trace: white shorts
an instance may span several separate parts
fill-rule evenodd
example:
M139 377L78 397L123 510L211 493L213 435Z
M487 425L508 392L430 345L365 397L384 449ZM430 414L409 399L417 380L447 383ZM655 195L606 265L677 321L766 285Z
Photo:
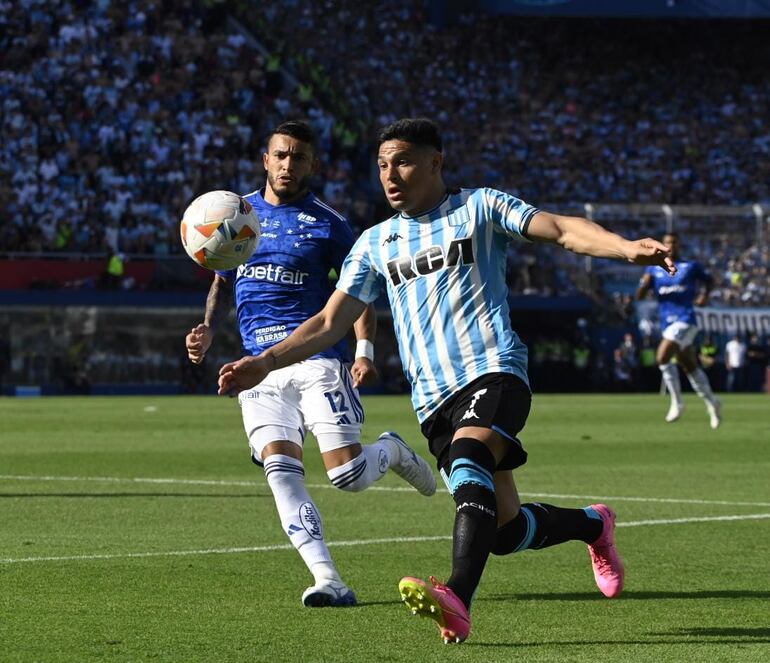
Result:
M359 443L364 414L359 395L346 366L336 359L319 358L308 360L271 372L263 382L253 389L241 392L238 397L245 429L254 459L261 461L263 448L271 442L287 440L302 447L307 429L317 438L321 453Z
M697 327L681 321L677 321L667 326L662 333L662 337L677 344L681 350L690 346L695 339L699 331Z

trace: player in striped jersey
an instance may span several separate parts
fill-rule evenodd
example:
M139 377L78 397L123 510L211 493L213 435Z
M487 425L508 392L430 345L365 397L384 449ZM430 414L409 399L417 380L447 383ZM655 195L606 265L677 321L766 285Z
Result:
M446 642L461 642L469 635L471 602L490 553L502 555L530 548L539 549L573 539L588 543L596 581L604 595L612 598L622 592L624 567L614 547L614 512L603 503L578 510L537 503L521 505L511 471L526 462L526 453L517 437L528 416L531 397L526 374L527 351L511 327L505 280L506 246L509 241L549 241L578 253L664 267L673 274L676 269L664 245L652 239L628 241L584 219L545 213L506 193L488 188L448 190L442 179L443 147L437 127L427 119L404 119L389 126L380 134L378 160L381 184L396 215L363 233L346 259L337 289L323 310L270 350L221 367L219 393L234 393L260 382L273 370L286 366L333 342L383 292L389 298L404 370L411 383L414 408L455 504L452 571L446 584L404 577L398 587L412 611L435 619Z
M283 529L313 575L315 583L301 596L305 606L342 606L356 604L355 595L341 579L325 542L321 517L304 483L303 446L307 428L316 436L329 479L338 488L357 493L381 478L390 468L425 495L435 493L435 479L429 465L392 432L383 433L374 444L359 444L364 414L356 387L374 374L372 342L377 324L371 306L352 322L359 345L351 371L343 364L347 359L347 343L339 341L315 350L305 361L276 372L258 387L241 393L239 400L253 460L264 467L265 477L273 493ZM353 235L345 219L308 190L308 182L317 165L314 131L304 122L287 122L274 129L263 162L268 175L266 187L245 196L255 209L262 226L260 245L247 263L229 272L217 273L208 296L204 323L193 328L186 340L191 361L200 362L210 346L216 321L229 312L234 288L240 332L246 353L259 354L279 342L320 309L332 291L328 276L330 269L339 270L353 243Z

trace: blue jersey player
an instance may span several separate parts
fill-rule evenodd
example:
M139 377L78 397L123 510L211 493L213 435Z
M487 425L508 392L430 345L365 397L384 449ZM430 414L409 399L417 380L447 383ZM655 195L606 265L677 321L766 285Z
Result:
M442 179L443 144L436 124L426 119L403 119L385 128L379 136L378 169L385 194L396 215L363 233L347 257L337 288L324 309L282 342L258 356L245 357L220 369L220 393L231 393L257 385L273 371L301 359L339 339L345 330L380 293L388 294L404 370L411 383L413 403L423 431L455 503L451 576L445 583L408 577L398 583L402 597L413 612L436 620L445 642L462 642L470 635L470 605L490 553L502 555L579 539L588 544L596 581L605 596L615 597L623 590L624 568L614 544L614 512L602 503L577 510L540 503L521 504L511 470L526 462L526 454L517 436L528 416L531 397L526 374L527 350L511 327L505 279L506 247L509 241L550 241L581 254L627 260L639 264L660 264L675 272L666 247L652 239L628 241L586 220L545 213L508 194L490 188L448 190Z
M721 422L721 403L714 395L707 376L699 365L692 345L698 331L696 324L694 306L705 306L713 283L711 277L697 261L679 260L679 239L676 233L667 233L663 239L678 267L678 272L672 276L660 267L647 267L637 290L637 299L643 299L651 289L658 301L662 338L657 350L656 359L671 399L670 407L665 419L668 423L679 419L684 409L677 365L671 362L675 358L686 374L693 389L705 402L712 429L718 428Z
M301 597L305 606L341 606L355 604L355 595L341 579L326 545L321 517L304 484L303 447L306 431L311 431L317 440L330 481L345 491L361 491L382 477L390 467L424 495L435 493L436 481L429 465L417 455L394 432L383 433L375 443L363 446L359 443L364 414L356 387L374 374L372 341L376 324L372 307L367 308L352 322L358 342L357 358L350 371L345 365L347 350L343 339L317 348L302 361L273 372L268 380L238 395L253 460L262 466L273 494L283 528L313 575L315 583ZM317 167L315 135L309 125L294 121L281 124L271 135L263 159L268 178L265 188L244 196L251 203L261 221L261 239L257 251L243 266L215 275L208 297L204 321L189 333L185 341L191 361L200 363L212 342L215 326L230 310L233 285L239 326L245 352L256 355L268 350L323 307L333 289L328 281L331 268L338 271L355 240L345 219L308 190L308 182Z

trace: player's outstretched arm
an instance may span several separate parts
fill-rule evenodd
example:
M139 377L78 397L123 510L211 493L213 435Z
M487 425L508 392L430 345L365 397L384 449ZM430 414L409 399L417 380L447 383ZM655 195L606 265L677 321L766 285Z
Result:
M336 289L324 308L320 312L303 323L287 338L257 356L247 356L237 361L226 364L220 369L219 384L219 394L233 395L239 392L256 386L273 370L285 367L305 359L329 347L341 339L363 312L366 306L363 302Z
M557 243L564 248L576 253L597 257L624 260L640 265L659 265L672 274L676 273L676 267L666 246L660 242L651 238L628 240L584 218L563 216L539 211L533 216L527 229L527 234L530 239Z
M227 279L219 275L215 275L207 297L206 306L203 323L195 326L186 337L185 341L189 359L194 363L201 363L213 340L215 327L228 313L232 304L232 292Z

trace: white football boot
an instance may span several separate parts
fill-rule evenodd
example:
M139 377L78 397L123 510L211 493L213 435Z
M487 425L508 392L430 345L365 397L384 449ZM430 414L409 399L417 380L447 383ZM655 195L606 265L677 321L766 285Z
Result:
M389 430L380 435L379 439L389 441L391 450L390 467L393 471L419 491L422 495L431 496L436 492L436 480L430 465L410 448L398 434Z

